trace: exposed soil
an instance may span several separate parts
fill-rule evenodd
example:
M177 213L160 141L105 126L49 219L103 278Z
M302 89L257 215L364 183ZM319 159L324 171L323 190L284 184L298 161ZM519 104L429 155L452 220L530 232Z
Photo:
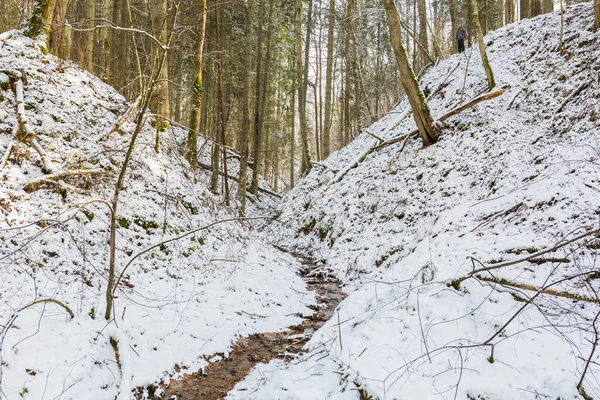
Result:
M257 363L266 363L276 358L289 361L297 354L302 352L302 348L316 330L332 317L334 310L345 296L342 292L340 282L324 267L318 265L314 259L300 254L291 253L302 263L300 274L307 283L308 289L317 293L318 306L312 308L316 312L301 324L290 327L286 332L272 333L262 333L239 339L233 346L228 358L208 365L205 370L194 374L185 375L181 380L171 382L169 387L164 387L163 399L192 400L204 400L223 399L234 386L245 377Z

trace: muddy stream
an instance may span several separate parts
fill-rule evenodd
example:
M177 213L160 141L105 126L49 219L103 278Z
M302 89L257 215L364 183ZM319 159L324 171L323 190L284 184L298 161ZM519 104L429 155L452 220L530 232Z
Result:
M335 309L345 296L342 292L341 284L330 272L323 267L318 265L314 259L300 254L292 253L302 264L299 274L306 281L308 290L316 292L318 305L309 307L314 310L313 315L303 320L301 324L289 327L287 331L275 333L260 333L238 339L233 345L228 358L209 364L205 369L194 374L184 375L181 380L171 380L169 387L161 387L164 391L161 398L172 400L210 400L223 399L234 387L237 383L244 379L255 365L259 363L267 363L274 359L281 359L289 361L297 354L302 352L303 347L313 334L317 330L328 320L332 317ZM151 397L156 389L151 387L149 391Z

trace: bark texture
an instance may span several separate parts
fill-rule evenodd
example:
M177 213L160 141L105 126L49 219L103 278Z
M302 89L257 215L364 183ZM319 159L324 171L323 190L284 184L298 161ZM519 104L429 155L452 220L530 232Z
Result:
M433 126L433 122L428 105L410 66L406 52L401 39L401 28L399 16L393 0L384 0L384 5L388 21L391 40L399 70L401 82L405 92L409 100L415 121L425 147L438 141L438 135Z

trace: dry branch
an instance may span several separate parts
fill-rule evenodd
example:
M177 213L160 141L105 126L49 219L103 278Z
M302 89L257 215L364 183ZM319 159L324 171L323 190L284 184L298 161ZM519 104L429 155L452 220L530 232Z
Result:
M404 141L402 148L397 154L405 147L409 137L419 134L418 128L408 133L379 144L374 144L364 152L360 156L357 160L347 167L334 178L325 188L321 193L322 197L326 193L328 189L336 183L342 180L345 175L355 168L371 153L400 142ZM493 99L501 95L505 90L501 89L496 91L478 96L474 98L466 104L459 106L440 117L434 122L439 122L444 121L453 116L472 107L481 102Z
M554 116L562 110L566 104L570 101L588 86L590 85L590 82L584 82L572 92L554 112L553 115Z
M584 296L563 291L558 291L551 289L547 289L536 287L532 285L525 284L514 282L509 281L505 279L499 278L476 276L478 280L496 284L503 286L519 289L538 292L549 295L566 298L571 300L578 301L590 302L591 303L600 304L600 300Z
M600 230L596 229L597 230L592 230L577 236L574 238L566 241L560 242L550 248L530 254L525 257L510 261L508 261L477 269L475 269L466 276L457 279L450 282L449 285L457 289L463 281L473 277L483 272L487 272L528 261L538 258L543 255L554 252L570 244L589 236L598 235Z
M43 298L34 301L19 309L18 311L20 312L37 304L44 303L53 303L58 305L64 309L70 316L72 320L74 318L74 314L72 310L66 305L60 301L56 299L52 298Z
M36 133L31 127L25 115L24 97L23 90L23 77L21 73L15 74L15 72L9 72L9 75L15 79L14 88L17 105L17 119L19 127L18 131L24 132L25 136L23 141L33 147L40 156L42 164L42 170L46 173L52 173L53 169L52 165L45 151L38 141Z
M78 191L78 189L74 187L63 182L62 179L72 176L83 175L97 175L106 172L102 169L80 169L78 170L72 170L64 171L42 177L42 178L31 181L25 185L24 190L28 192L36 191L44 184L55 185L71 190Z

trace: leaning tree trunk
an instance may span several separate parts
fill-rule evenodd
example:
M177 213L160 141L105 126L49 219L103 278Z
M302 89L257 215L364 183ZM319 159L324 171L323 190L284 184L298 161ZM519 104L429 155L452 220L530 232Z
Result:
M401 83L409 100L415 121L425 147L434 143L438 140L438 134L433 126L433 122L428 105L411 68L409 62L401 37L401 28L399 16L395 6L394 0L384 0L384 5L388 21L391 41L394 51L399 70Z
M478 9L477 0L471 0L473 16L473 21L474 27L482 62L486 75L488 84L489 91L495 87L495 82L492 69L489 61L485 47L483 36L479 22L478 13Z
M192 100L190 122L187 140L187 158L193 170L196 171L198 160L197 149L198 135L200 128L200 123L202 112L202 107L204 90L202 81L204 65L203 60L203 52L206 28L206 22L207 0L201 0L199 12L200 16L200 25L198 31L198 36L196 42L196 46L194 58L194 79L192 89L193 96Z

